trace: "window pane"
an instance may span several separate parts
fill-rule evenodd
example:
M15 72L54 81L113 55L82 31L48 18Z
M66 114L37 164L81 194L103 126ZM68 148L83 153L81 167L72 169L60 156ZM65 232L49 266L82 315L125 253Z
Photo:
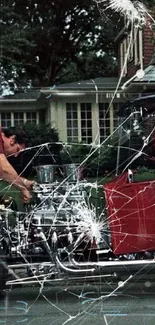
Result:
M71 143L72 142L77 142L78 140L78 116L77 107L77 103L66 103L66 111L67 129L67 141Z
M11 119L10 121L8 120L1 120L1 126L5 128L12 126L11 125Z
M70 136L72 135L71 129L68 129L67 131L67 135Z
M30 123L31 124L37 124L37 113L35 112L26 112L26 122Z
M75 136L77 140L78 133L78 129L74 129L74 138Z
M82 128L86 127L86 121L85 120L81 120L81 126Z
M81 110L81 121L83 119L84 121L85 117L85 111Z
M20 125L24 124L24 116L23 112L16 112L13 114L14 122L14 126Z
M2 112L1 115L1 126L5 128L12 126L11 125L11 112Z
M67 110L67 119L71 119L71 111L69 110Z
M71 128L71 127L72 123L71 125L71 120L67 120L67 128Z
M6 119L4 120L8 119L11 119L11 113L3 113L5 112L1 113L1 119Z
M109 103L99 103L99 119L100 135L100 142L102 142L110 133L110 112Z
M73 120L73 127L76 128L77 128L78 124L77 122L79 122L77 120Z
M91 121L91 111L87 111L87 119L90 119Z
M83 141L87 143L91 143L92 141L92 118L91 103L81 103L81 129L82 141Z
M91 128L92 124L92 122L93 121L89 120L87 122L87 127L90 128Z
M14 119L23 119L23 113L21 112L18 112L14 113Z
M77 119L77 111L75 112L74 110L72 116L73 119Z

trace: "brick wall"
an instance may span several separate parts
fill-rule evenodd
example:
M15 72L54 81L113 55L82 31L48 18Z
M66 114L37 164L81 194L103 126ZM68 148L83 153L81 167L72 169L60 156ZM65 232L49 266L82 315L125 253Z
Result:
M143 46L143 67L144 69L150 64L152 57L155 52L155 32L154 32L149 18L144 28L143 29L143 38L142 42ZM140 64L135 65L135 62L134 57L132 61L128 61L127 66L127 73L125 77L128 79L132 77L140 67ZM127 33L118 41L119 57L119 75L121 72L121 67L120 48L120 43L127 37Z
M144 30L143 35L143 45L144 61L144 68L145 68L149 65L155 50L155 48L154 39L155 35L152 29L151 28L150 23L148 22Z

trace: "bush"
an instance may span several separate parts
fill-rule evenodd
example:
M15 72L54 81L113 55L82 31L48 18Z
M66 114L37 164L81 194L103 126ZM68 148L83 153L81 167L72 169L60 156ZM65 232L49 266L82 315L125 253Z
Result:
M98 176L102 176L110 172L115 173L116 171L117 160L118 148L119 143L118 142L118 137L114 137L105 142L105 144L101 146L95 147L81 143L77 145L71 145L62 150L61 155L63 163L74 163L79 164L83 163L86 172L86 176L94 177ZM132 134L130 139L122 144L121 143L120 149L120 153L118 165L119 165L119 173L121 173L128 164L129 164L129 168L136 168L136 167L144 164L144 160L142 156L134 161L131 165L129 163L137 153L140 148L142 148L142 138L134 134Z
M17 158L11 157L9 159L10 163L11 163L18 173L22 173L23 176L27 177L34 173L34 167L38 165L49 164L54 164L59 163L60 157L60 151L62 147L59 143L58 145L59 139L58 134L56 130L48 125L41 124L37 125L25 124L24 127L28 130L29 136L29 147L31 147L31 149L25 151L16 157ZM51 143L47 146L32 148L34 147L45 143Z

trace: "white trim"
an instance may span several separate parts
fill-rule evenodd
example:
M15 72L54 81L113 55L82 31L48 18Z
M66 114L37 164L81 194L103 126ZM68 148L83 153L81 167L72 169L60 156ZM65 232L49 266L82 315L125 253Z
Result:
M127 53L127 39L124 39L124 43L123 41L124 45L124 55L123 59L124 59L123 65L125 65L124 68L124 75L123 73L124 77L127 73L127 59L125 63L125 61Z
M128 36L128 44L126 45L130 46L128 60L130 62L132 62L134 57L134 46L133 33L131 35L131 32Z
M81 142L81 114L80 107L80 103L77 103L77 110L78 124L78 141Z
M143 69L143 33L141 29L139 31L139 57L140 69L144 70Z
M120 64L121 70L122 72L123 64L123 43L121 43L120 46Z
M24 112L23 117L24 123L26 123L27 119L27 112Z
M38 126L39 122L39 112L37 110L36 115L36 123Z
M137 38L138 32L138 28L136 27L134 27L134 62L136 66L138 63L138 46L137 42L138 36Z
M114 130L114 118L113 114L114 116L113 111L113 104L111 104L109 109L110 111L109 117L110 119L110 134L112 134Z
M15 113L11 112L11 126L14 126L14 114Z
M26 102L36 102L36 100L32 99L0 99L0 103L10 103L11 101L11 103Z

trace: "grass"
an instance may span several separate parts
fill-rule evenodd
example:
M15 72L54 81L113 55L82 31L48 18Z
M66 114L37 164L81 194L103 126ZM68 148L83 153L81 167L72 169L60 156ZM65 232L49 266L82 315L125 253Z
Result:
M19 211L23 211L23 205L22 201L20 197L20 191L18 190L13 186L10 187L9 184L1 180L0 183L0 196L5 198L9 196L10 196L16 201L17 205Z
M153 170L149 171L145 171L142 173L143 172L137 173L134 175L134 180L137 181L144 181L151 180L155 180L155 171L151 171Z

